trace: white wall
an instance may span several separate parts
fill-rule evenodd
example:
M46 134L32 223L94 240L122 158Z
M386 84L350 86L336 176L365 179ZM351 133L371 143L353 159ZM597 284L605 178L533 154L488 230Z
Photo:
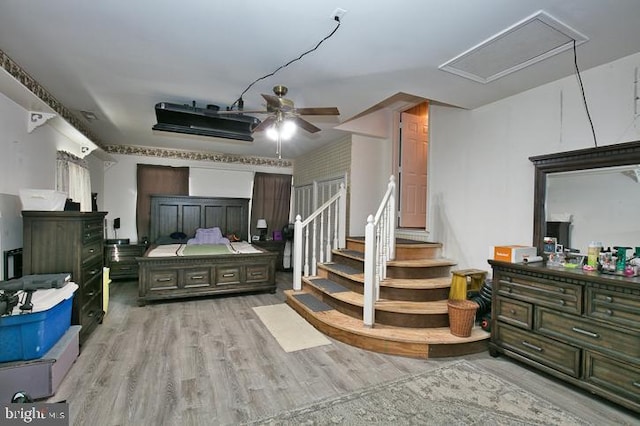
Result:
M117 234L118 238L128 238L133 242L137 242L136 220L136 203L137 191L136 176L137 164L151 164L190 168L190 195L205 196L216 196L246 198L251 198L254 172L292 174L292 169L288 168L259 167L202 161L169 159L165 158L125 155L113 155L116 163L107 168L104 175L104 208L99 209L107 212L107 238L113 238L115 234L113 228L113 219L121 218L121 226Z
M353 236L364 236L366 220L370 214L375 214L380 202L386 191L391 172L391 154L392 146L390 140L356 135L352 135L351 155L352 161L351 166L349 226L348 235Z
M532 245L534 169L528 157L536 155L593 147L594 145L576 77L571 76L471 111L433 105L431 110L430 181L430 228L433 232L431 240L443 242L445 255L457 261L459 268L473 267L488 270L489 247L493 245L512 244ZM636 67L640 67L640 53L584 72L582 77L591 114L600 146L640 139L640 120L634 116L634 75Z

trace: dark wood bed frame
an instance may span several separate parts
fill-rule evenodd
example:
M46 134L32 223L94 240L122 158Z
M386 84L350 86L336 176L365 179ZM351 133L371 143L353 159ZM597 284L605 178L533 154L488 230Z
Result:
M246 292L265 291L275 292L275 266L277 253L264 251L258 253L205 256L166 257L137 257L139 268L139 293L138 304L143 305L149 301ZM238 198L202 197L153 195L151 200L150 237L151 248L155 247L158 241L166 241L172 233L181 232L192 238L198 228L220 227L223 235L234 234L244 241L249 241L248 225L249 221L248 199Z

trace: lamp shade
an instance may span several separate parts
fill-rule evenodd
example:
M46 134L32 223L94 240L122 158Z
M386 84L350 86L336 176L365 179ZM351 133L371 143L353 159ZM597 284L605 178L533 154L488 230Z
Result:
M267 224L265 219L258 219L256 227L258 229L265 229L267 228Z

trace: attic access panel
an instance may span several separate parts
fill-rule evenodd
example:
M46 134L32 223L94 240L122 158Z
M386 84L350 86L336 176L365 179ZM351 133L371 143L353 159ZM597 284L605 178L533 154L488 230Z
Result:
M572 48L575 39L576 46L588 41L587 37L561 22L543 11L539 11L488 39L441 65L439 69L485 84Z

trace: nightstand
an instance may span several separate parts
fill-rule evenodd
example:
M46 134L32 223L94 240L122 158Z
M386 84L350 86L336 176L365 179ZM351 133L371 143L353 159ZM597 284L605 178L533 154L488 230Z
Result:
M142 257L147 247L145 244L105 244L105 266L110 268L110 278L114 280L121 279L138 279L138 264L135 257Z
M272 252L277 252L278 256L276 259L276 269L279 271L284 271L283 259L285 244L285 240L267 240L263 241L253 241L252 244L256 246Z

